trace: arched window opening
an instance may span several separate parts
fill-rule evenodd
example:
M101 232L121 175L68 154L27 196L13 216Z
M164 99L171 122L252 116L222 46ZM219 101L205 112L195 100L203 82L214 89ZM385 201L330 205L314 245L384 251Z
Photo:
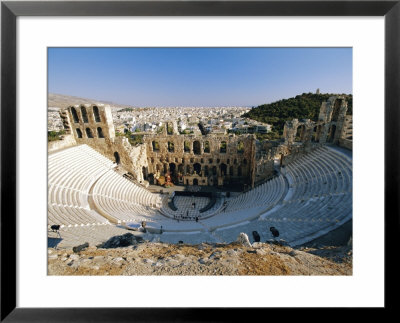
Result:
M327 142L329 143L333 143L334 141L336 129L336 125L331 125L330 129L329 127Z
M215 166L213 166L212 171L213 175L217 175L217 167Z
M79 118L75 108L73 107L70 108L71 112L71 113L73 117L73 119L75 123L79 123Z
M244 144L243 142L239 142L237 146L237 153L241 153L240 154L244 153Z
M98 138L104 138L104 135L101 127L99 127L97 128Z
M227 165L223 163L220 165L220 167L221 175L223 176L227 175Z
M196 174L201 175L201 165L199 163L195 163L193 166L194 170L196 173Z
M84 123L88 123L89 122L88 119L87 112L85 107L81 106L81 110L82 118Z
M170 163L169 165L169 169L171 176L175 176L176 174L176 164L174 163Z
M201 145L199 141L194 141L193 144L193 153L197 155L200 155L201 153Z
M98 108L97 106L94 106L93 109L94 118L96 122L101 122L101 120Z
M172 142L168 142L168 151L170 152L174 152L174 143Z
M77 127L76 131L78 138L82 138L82 133L80 129L78 128Z
M88 138L93 138L93 135L90 128L86 128L86 133Z
M157 141L153 141L152 144L153 151L159 151L159 143Z
M242 176L242 169L240 165L237 170L238 176Z
M209 164L212 164L213 163L213 159L209 159Z
M303 141L305 133L305 127L306 126L302 125L297 128L297 130L295 140L296 142L300 142Z
M142 174L144 179L146 180L148 175L147 172L147 167L143 166L142 169Z
M205 141L204 144L204 153L210 153L210 145L208 141Z
M220 153L226 153L226 149L227 145L226 141L222 141L220 144Z
M204 172L205 176L208 176L209 174L209 170L208 166L205 166L204 168Z
M184 141L184 152L186 153L190 153L190 142L186 141Z
M166 125L167 127L167 133L168 135L172 135L173 133L173 128L172 124L168 122Z
M187 165L186 168L186 173L189 174L191 173L191 169L190 165Z
M335 101L333 110L332 115L331 121L338 121L339 114L340 112L340 108L342 104L342 100L340 99L336 99Z
M193 180L193 185L198 185L198 179L196 178L194 179Z
M243 164L246 165L247 164L247 160L245 159L243 159Z

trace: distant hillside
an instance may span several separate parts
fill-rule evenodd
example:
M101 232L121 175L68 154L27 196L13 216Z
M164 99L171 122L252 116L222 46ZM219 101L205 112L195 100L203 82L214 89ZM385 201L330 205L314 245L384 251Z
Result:
M275 135L282 135L285 122L294 118L301 119L310 119L314 121L317 121L321 105L321 103L327 101L329 97L330 97L336 94L322 94L304 93L293 98L285 99L268 104L261 105L252 109L247 113L242 116L245 117L273 125L273 131ZM348 103L348 110L347 114L352 114L352 95L340 94L345 96Z
M59 94L49 93L48 96L48 108L53 108L55 107L62 108L66 107L70 105L83 104L100 104L109 105L113 107L120 108L124 108L129 107L128 105L118 104L113 102L105 101L101 101L93 99L83 98L78 97Z

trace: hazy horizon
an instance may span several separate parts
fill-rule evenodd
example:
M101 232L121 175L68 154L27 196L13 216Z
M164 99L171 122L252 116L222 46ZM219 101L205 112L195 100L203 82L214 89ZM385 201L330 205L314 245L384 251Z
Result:
M323 93L352 94L352 48L48 48L48 85L49 93L78 97L138 107L197 107L236 106L250 107L292 97L304 93L314 93L318 89Z

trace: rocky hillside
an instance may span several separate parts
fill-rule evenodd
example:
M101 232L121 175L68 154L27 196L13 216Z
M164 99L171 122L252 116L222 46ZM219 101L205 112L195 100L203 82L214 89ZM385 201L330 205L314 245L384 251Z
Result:
M64 108L71 105L82 104L100 104L109 105L116 108L124 108L129 107L128 105L124 105L111 102L107 101L101 101L93 99L83 98L78 97L59 94L49 93L48 96L48 108Z
M104 244L98 247L90 246L78 252L68 249L57 250L53 248L48 248L48 275L55 275L352 275L352 250L351 246L313 248L311 247L296 249L274 242L249 244L245 239L238 239L239 242L228 244L204 244L196 245L176 244L178 245L139 240L128 246L116 248L107 248L111 245Z

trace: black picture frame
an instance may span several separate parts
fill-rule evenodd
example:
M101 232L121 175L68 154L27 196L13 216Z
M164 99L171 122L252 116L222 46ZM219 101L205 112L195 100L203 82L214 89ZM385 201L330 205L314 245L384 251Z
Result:
M78 1L65 2L53 1L38 2L34 1L5 1L1 3L1 286L1 321L10 322L78 322L93 321L98 322L159 321L231 321L239 319L238 312L244 309L219 308L214 310L175 308L93 308L17 308L16 273L16 150L16 105L16 21L18 16L385 16L385 204L385 309L396 307L394 299L390 298L389 288L398 285L398 276L390 273L396 254L396 246L392 239L399 234L399 217L399 148L400 68L400 0L388 1L262 1Z

